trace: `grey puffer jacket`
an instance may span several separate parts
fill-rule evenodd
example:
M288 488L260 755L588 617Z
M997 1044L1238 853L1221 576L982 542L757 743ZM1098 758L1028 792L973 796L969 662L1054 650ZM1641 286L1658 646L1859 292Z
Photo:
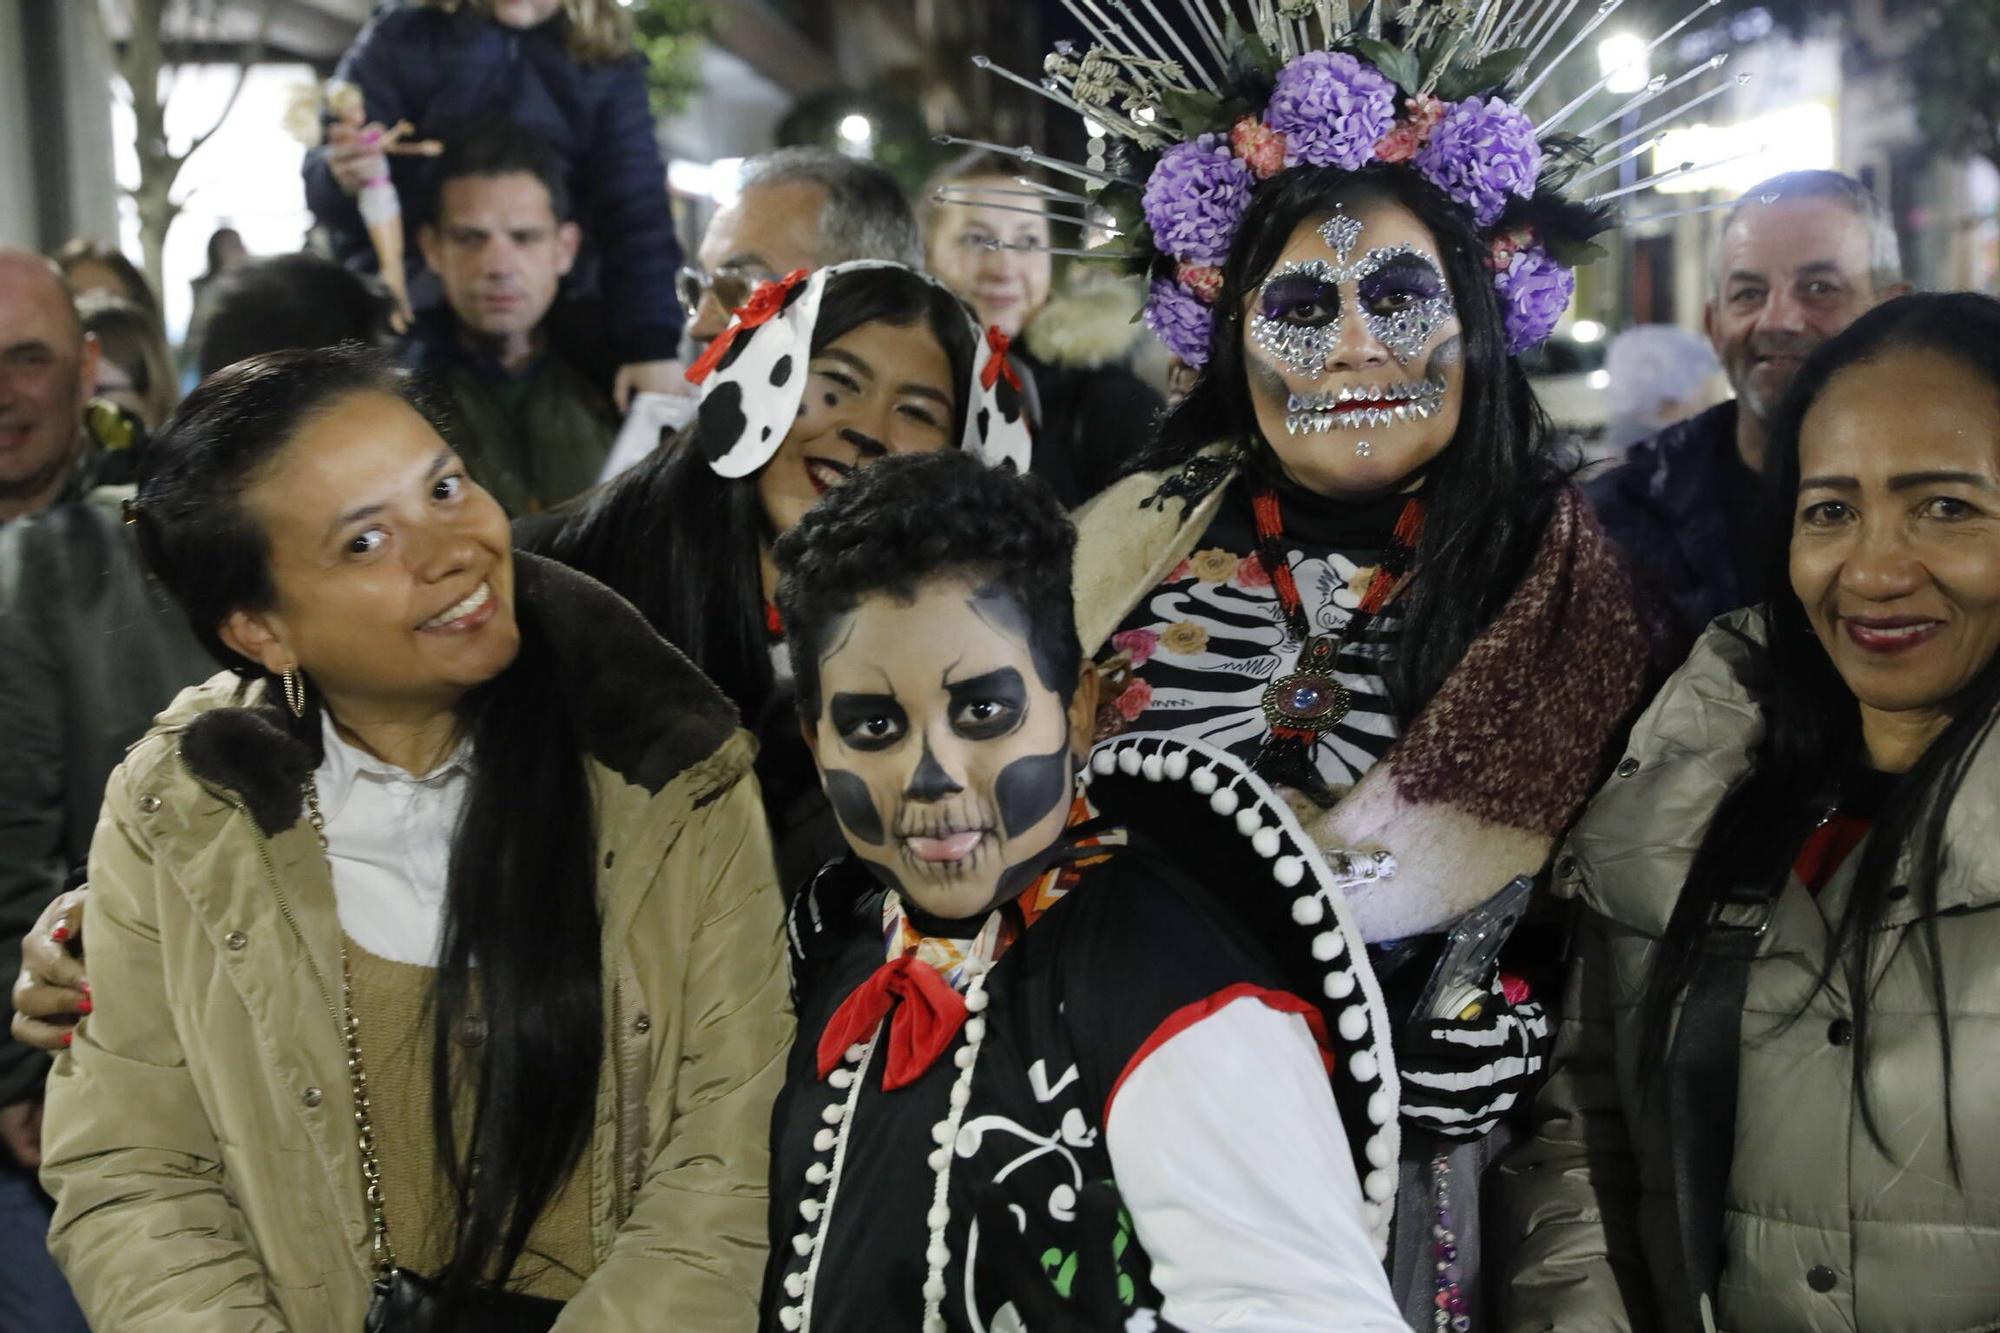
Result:
M1743 1025L1734 1154L1722 1222L1725 1261L1711 1313L1684 1290L1668 1129L1657 1097L1641 1098L1638 999L1690 864L1725 794L1749 772L1763 729L1763 708L1746 681L1757 679L1765 629L1756 613L1739 613L1713 626L1635 729L1626 758L1579 823L1557 864L1558 892L1581 903L1581 928L1549 1082L1536 1106L1536 1134L1497 1171L1486 1235L1509 1247L1500 1288L1502 1328L1570 1333L1703 1327L1752 1333L1862 1329L1870 1333L1940 1333L2000 1329L2000 739L1989 739L1974 759L1947 819L1937 918L1956 1077L1951 1095L1962 1174L1955 1181L1947 1163L1941 1051L1918 893L1903 894L1870 942L1875 978L1866 1082L1890 1154L1871 1142L1856 1099L1851 996L1842 973L1814 988L1830 933L1850 897L1857 852L1815 898L1795 877L1785 886L1750 970Z

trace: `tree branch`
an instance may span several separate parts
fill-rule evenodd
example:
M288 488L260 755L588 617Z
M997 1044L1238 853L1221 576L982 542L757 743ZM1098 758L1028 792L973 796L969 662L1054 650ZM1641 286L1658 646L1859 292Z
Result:
M185 152L179 155L183 163L203 146L223 125L243 92L250 67L262 54L275 7L275 0L263 0L255 34L245 44L237 66L235 82L221 111L209 129L195 137Z

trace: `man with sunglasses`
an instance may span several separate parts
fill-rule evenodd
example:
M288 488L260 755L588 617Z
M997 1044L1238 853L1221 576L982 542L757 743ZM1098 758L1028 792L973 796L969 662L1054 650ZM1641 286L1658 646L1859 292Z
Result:
M879 167L827 149L794 146L753 158L746 162L739 197L713 215L699 247L697 263L681 270L678 290L696 353L727 326L732 311L743 304L757 285L793 271L861 259L882 259L923 268L922 246L911 206L892 177Z

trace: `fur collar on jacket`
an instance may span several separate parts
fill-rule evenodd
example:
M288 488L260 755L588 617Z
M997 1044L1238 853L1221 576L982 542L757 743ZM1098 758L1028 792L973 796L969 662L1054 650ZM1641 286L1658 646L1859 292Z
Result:
M1599 784L1647 684L1647 649L1628 573L1578 495L1564 491L1522 584L1388 754L1333 809L1298 812L1321 849L1364 853L1387 849L1399 862L1394 878L1354 883L1348 893L1359 927L1371 944L1439 930L1519 876L1539 874L1559 837ZM1183 503L1159 495L1172 473L1129 476L1079 511L1075 585L1080 638L1094 655L1138 602L1199 543L1236 472L1226 464L1227 445L1205 450L1195 469L1198 496Z
M727 699L683 654L660 638L629 604L596 581L550 560L516 551L516 615L545 634L555 653L562 694L552 705L571 708L588 754L621 778L652 793L715 752L737 730L737 714ZM215 702L216 681L177 701L162 722L182 725L181 754L197 778L240 794L263 832L270 836L293 826L302 814L304 781L315 765L314 749L295 736L265 683L235 683L222 703Z

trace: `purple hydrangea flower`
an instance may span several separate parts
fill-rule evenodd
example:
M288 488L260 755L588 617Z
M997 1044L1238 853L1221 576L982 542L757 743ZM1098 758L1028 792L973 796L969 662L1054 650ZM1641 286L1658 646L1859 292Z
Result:
M1509 354L1517 356L1548 339L1574 295L1576 284L1574 272L1557 261L1543 248L1536 246L1516 252L1506 269L1497 274L1494 282L1501 298Z
M1264 114L1264 124L1287 135L1286 166L1306 164L1357 170L1372 161L1377 142L1394 128L1397 114L1396 85L1371 65L1348 53L1309 52L1296 58L1281 71Z
M1247 206L1254 180L1248 167L1233 156L1226 136L1206 134L1168 150L1152 173L1141 201L1157 247L1172 257L1199 265L1224 264Z
M1212 322L1212 312L1192 294L1175 282L1157 279L1151 283L1149 298L1144 309L1145 322L1161 340L1168 350L1193 367L1202 367L1208 359Z
M1456 201L1471 209L1479 228L1491 227L1504 212L1510 195L1526 199L1533 195L1543 161L1534 126L1525 114L1498 97L1483 102L1475 98L1453 104L1415 160L1420 173Z

